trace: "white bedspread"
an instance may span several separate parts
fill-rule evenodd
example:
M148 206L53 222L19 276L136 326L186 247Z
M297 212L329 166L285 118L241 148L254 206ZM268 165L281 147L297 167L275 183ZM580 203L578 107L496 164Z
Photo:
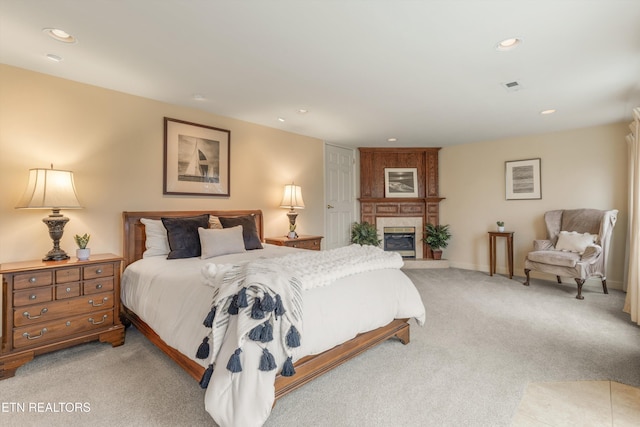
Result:
M209 330L201 323L211 308L213 289L202 282L201 268L208 263L213 262L224 264L235 263L261 258L281 256L298 250L290 248L268 245L264 245L266 249L202 260L198 258L167 260L162 257L147 258L131 264L123 274L121 295L123 304L134 312L146 323L169 345L206 367L209 361L195 358L196 350ZM364 272L339 279L332 284L303 291L304 311L304 331L302 344L295 353L295 360L308 355L321 353L362 333L386 325L395 318L415 318L420 325L424 324L425 314L424 307L419 294L410 280L398 269L388 269ZM220 424L225 425L227 420L233 420L239 408L252 403L255 398L251 393L234 393L241 397L230 400L209 387L205 400L205 407ZM258 375L258 388L274 393L273 375ZM253 383L244 384L250 377L240 376L230 384L233 389L256 387L255 378L250 379ZM245 425L261 425L270 413L270 408L265 408L251 420L245 420ZM223 345L220 351L220 360L228 360L236 348L235 344ZM366 307L366 310L354 310L354 307ZM260 357L257 353L246 357ZM226 399L222 405L219 399ZM247 352L255 351L250 347Z

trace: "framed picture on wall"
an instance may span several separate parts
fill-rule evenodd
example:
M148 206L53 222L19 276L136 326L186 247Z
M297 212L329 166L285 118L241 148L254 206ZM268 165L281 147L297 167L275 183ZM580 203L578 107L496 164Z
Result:
M533 159L512 161L505 161L506 200L541 199L541 175L540 171L541 161L540 157Z
M385 197L392 198L414 198L418 196L417 168L385 168Z
M164 117L164 173L163 194L214 196L221 196L228 197L230 193L230 132L231 131Z

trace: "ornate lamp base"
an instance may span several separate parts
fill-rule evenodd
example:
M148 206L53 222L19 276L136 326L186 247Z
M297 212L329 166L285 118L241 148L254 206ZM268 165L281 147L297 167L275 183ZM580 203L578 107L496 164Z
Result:
M53 209L53 213L42 220L48 227L50 236L53 241L53 247L46 255L43 259L43 261L57 261L70 259L66 252L60 248L60 240L62 237L64 227L69 220L69 218L64 217L59 213L59 209Z
M290 230L291 230L288 234L288 238L293 239L298 238L298 234L295 231L295 224L298 213L293 210L293 208L291 208L291 209L287 214L290 224Z

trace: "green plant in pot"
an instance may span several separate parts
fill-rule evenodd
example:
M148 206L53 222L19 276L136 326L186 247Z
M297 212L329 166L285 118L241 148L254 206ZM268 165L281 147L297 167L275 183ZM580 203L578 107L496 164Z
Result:
M449 240L452 236L449 230L449 225L434 225L428 222L425 227L425 232L422 240L430 247L433 253L434 259L439 260L442 256L442 249L447 247Z
M351 231L351 242L355 244L365 245L380 246L381 240L378 235L378 232L375 226L366 222L359 223L355 222L352 226Z
M73 236L78 248L76 251L76 257L80 260L88 260L90 256L90 249L86 247L90 239L90 235L85 233L83 236L77 235Z

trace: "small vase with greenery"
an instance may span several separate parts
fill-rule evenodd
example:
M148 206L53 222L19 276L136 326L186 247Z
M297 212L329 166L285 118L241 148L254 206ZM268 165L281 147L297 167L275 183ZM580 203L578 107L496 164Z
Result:
M379 246L382 240L378 237L378 232L375 226L366 222L359 223L355 222L352 226L351 231L351 242L355 244L366 245Z
M504 222L502 221L497 221L496 223L498 227L498 231L501 232L505 231L504 230Z
M80 260L88 260L90 256L90 249L86 247L90 239L90 235L85 233L83 236L77 235L73 236L78 248L76 251L76 257Z
M433 253L434 259L438 260L441 259L442 253L442 249L447 247L449 240L452 236L449 230L449 225L434 225L428 222L425 227L425 234L422 240L430 247Z

